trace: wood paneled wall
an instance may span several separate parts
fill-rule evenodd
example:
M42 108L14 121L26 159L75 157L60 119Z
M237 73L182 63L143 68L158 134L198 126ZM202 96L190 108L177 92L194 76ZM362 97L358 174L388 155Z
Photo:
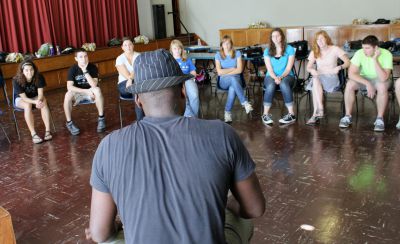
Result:
M235 46L249 46L259 44L269 44L269 36L273 29L271 28L264 28L262 29L226 29L220 30L220 36L221 40L224 35L231 36ZM303 27L282 27L282 30L285 31L288 42L298 41L299 40L303 40Z
M389 24L383 25L356 25L334 26L316 26L294 27L281 27L286 33L287 41L290 42L301 40L307 40L311 44L315 33L321 30L327 31L335 45L343 46L345 41L358 40L362 39L368 35L376 35L379 40L386 41L400 36L400 24L393 25ZM219 31L221 40L224 35L230 35L232 38L235 46L248 46L258 44L269 44L269 36L273 28L264 28L262 29L223 29Z

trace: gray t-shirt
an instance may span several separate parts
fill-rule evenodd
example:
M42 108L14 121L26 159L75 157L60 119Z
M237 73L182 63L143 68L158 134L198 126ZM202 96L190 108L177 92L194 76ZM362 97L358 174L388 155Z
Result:
M90 182L93 187L99 191L111 194L115 202L123 223L126 243L138 243L142 244L151 243L225 243L224 232L224 210L226 206L227 194L234 181L240 181L248 178L254 170L255 166L248 152L233 128L220 121L209 121L186 117L156 118L146 117L141 121L112 133L102 140L95 154Z

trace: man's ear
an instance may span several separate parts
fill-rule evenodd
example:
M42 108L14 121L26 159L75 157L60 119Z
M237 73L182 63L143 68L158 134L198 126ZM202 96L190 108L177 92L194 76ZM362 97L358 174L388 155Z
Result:
M141 102L138 94L136 94L134 95L135 99L135 102L138 107L142 109L144 109L142 107L142 103Z
M78 61L78 60L76 56L74 58L77 63Z

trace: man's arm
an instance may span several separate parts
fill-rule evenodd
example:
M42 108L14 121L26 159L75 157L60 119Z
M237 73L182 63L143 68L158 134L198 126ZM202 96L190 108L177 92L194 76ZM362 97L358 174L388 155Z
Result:
M86 229L86 238L91 239L96 242L104 242L115 235L117 232L117 228L115 223L115 219L117 211L115 204L110 193L104 193L99 191L92 187L91 211L90 214L90 224L89 229Z
M257 177L254 171L249 177L241 181L234 182L231 191L233 195L236 200L232 199L228 200L227 208L231 210L235 214L243 218L254 218L262 216L265 211L265 199L263 194Z
M85 89L79 88L74 86L74 82L70 80L68 80L67 83L67 90L73 92L78 93L82 93L92 96L90 95L94 95L93 94L90 89Z
M388 69L383 69L381 65L378 60L378 59L380 55L380 51L378 47L376 47L375 52L373 58L375 69L379 79L379 81L383 82L387 80L389 80L388 79L390 75L390 70Z
M353 64L350 64L349 71L348 69L350 79L359 83L367 86L367 88L369 84L370 86L370 82L361 76L360 73L359 67Z

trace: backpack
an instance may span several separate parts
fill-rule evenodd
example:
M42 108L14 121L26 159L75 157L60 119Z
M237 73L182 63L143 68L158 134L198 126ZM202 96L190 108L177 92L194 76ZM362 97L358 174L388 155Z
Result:
M297 41L289 43L287 44L290 45L297 50L296 51L295 55L296 59L303 59L307 57L309 52L308 46L308 42L305 40L300 40L302 41Z

